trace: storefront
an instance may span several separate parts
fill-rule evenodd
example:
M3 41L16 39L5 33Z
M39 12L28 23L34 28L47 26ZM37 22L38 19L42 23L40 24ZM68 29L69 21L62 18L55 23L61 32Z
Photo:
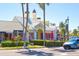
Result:
M0 42L3 40L5 40L5 36L6 32L0 32Z

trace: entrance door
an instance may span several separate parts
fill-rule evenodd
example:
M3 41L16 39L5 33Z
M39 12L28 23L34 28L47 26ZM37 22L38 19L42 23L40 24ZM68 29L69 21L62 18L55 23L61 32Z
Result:
M50 39L53 40L53 32L51 32L50 35Z
M43 33L42 29L38 29L37 34L38 32L38 37L37 35L38 39L43 39Z

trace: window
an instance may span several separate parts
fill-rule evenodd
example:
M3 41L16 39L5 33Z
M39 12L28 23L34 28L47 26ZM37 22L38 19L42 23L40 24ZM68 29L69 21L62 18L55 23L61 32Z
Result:
M77 42L79 42L79 39L77 39Z

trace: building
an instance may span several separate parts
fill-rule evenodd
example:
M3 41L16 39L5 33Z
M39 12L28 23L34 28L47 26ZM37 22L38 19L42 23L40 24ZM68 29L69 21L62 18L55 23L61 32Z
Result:
M7 39L12 39L15 38L15 36L17 36L18 34L21 34L22 35L23 34L23 23L22 23L22 17L21 16L15 16L14 19L12 21L0 21L0 40L7 38ZM44 25L43 22L40 17L37 17L36 12L34 9L32 13L32 19L29 19L29 23L28 23L28 32L29 32L29 35L28 35L30 40L33 40L33 39L43 39L43 28L44 28ZM46 21L46 32L45 32L45 38L49 40L56 40L57 37L57 26L54 24L49 23L49 21ZM27 18L25 17L25 18ZM26 20L25 21L26 22ZM25 15L26 16L26 15ZM25 25L26 25L26 24Z

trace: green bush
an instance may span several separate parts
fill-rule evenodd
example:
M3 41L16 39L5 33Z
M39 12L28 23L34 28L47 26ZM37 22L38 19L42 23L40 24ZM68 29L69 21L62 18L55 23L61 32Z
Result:
M24 42L25 41L19 41L18 44L18 46L23 46ZM29 42L25 42L27 46L29 43Z
M1 44L2 47L8 47L15 46L15 44L11 41L2 41Z
M17 41L19 42L13 41L2 41L1 44L2 47L12 47L19 46L23 46L24 42L25 41ZM26 45L30 43L28 42L26 42Z
M58 47L63 45L64 42L59 40L45 40L45 46L50 47L57 47L58 45ZM33 40L31 41L30 42L30 43L34 43L34 45L39 45L43 46L44 42L44 40Z
M30 43L33 43L35 45L39 45L43 46L43 44L44 40L31 40Z
M53 46L62 46L63 44L63 42L59 41L61 42L54 42L55 45Z
M46 46L49 47L57 47L62 46L64 42L62 41L58 41L60 40L56 41L58 40L54 41L49 41L47 42L46 40Z
M54 42L52 41L46 41L45 43L47 47L51 47L54 46Z

